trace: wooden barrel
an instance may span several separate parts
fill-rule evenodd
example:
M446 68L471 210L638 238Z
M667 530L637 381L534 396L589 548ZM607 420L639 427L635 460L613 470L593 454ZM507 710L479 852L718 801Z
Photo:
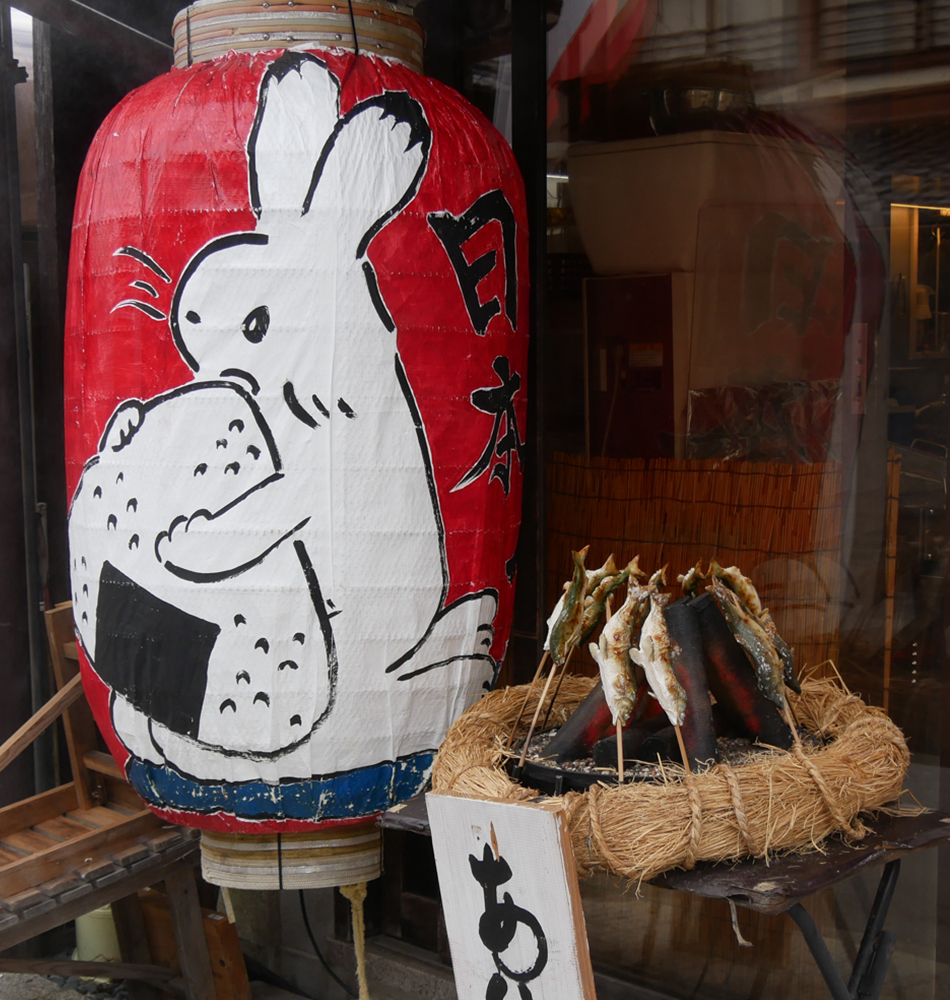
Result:
M173 30L176 68L219 57L230 51L257 51L271 48L300 47L354 49L353 23L361 52L389 57L422 72L424 32L409 8L385 1L352 0L352 13L346 0L198 0L176 15Z
M364 882L378 877L381 872L381 835L374 818L362 822L297 833L275 834L237 834L201 831L202 876L210 883L229 887L267 890L333 887Z

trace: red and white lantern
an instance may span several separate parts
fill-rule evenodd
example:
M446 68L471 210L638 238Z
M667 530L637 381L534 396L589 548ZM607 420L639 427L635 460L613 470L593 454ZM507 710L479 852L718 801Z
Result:
M66 339L66 406L73 600L87 695L111 749L137 789L160 815L214 832L290 833L373 815L421 789L446 726L490 684L507 642L511 619L525 428L527 304L526 214L520 178L506 143L467 101L444 86L389 61L341 52L273 51L225 57L171 72L129 95L105 121L90 151L79 190L73 238Z

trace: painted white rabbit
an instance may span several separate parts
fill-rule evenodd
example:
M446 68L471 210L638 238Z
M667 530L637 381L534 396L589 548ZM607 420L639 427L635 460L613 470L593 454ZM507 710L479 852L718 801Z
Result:
M107 428L98 453L87 465L69 516L77 631L98 672L113 688L113 722L132 753L205 781L304 778L395 759L436 746L442 729L493 673L488 650L498 595L493 590L469 595L445 609L448 578L442 523L423 423L397 350L396 333L365 252L374 235L412 200L425 173L431 136L422 107L404 92L386 92L338 115L338 82L317 56L287 52L266 71L248 147L250 197L257 228L213 240L190 261L177 285L170 320L175 343L200 380L149 401L122 403ZM147 641L158 633L167 645L153 651Z

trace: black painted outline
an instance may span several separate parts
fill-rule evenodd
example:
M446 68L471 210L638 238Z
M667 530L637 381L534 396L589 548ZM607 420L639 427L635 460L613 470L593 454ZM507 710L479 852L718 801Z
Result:
M257 164L257 141L264 118L270 86L273 80L278 84L293 71L301 73L301 67L306 63L316 64L324 70L336 92L335 109L339 120L339 80L323 60L307 53L286 51L283 55L270 64L262 79L259 91L257 109L246 145L249 177L249 197L252 210L257 218L261 217L263 209L260 197Z
M257 231L232 233L218 238L207 244L192 257L182 273L174 294L170 311L169 322L174 342L185 361L194 372L200 371L200 366L186 346L180 329L179 314L181 297L191 278L208 256L240 245L253 245L260 246L269 244L269 235Z
M113 256L129 256L145 266L167 283L171 283L171 278L165 270L146 252L131 246L125 246L119 248L113 252Z
M375 270L369 261L363 261L362 269L370 295L371 301L380 319L387 331L391 333L395 331L395 323L381 295Z

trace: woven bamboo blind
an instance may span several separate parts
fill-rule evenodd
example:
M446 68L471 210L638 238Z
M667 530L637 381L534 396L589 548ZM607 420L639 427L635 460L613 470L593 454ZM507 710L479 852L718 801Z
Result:
M817 665L828 659L837 660L841 584L840 531L840 463L789 464L712 460L590 458L580 455L556 454L548 464L548 606L552 608L572 567L570 551L590 543L587 567L599 566L612 551L620 564L640 553L640 566L649 573L667 562L670 584L698 560L716 559L724 566L736 564L753 580L787 642L795 646L799 668Z

